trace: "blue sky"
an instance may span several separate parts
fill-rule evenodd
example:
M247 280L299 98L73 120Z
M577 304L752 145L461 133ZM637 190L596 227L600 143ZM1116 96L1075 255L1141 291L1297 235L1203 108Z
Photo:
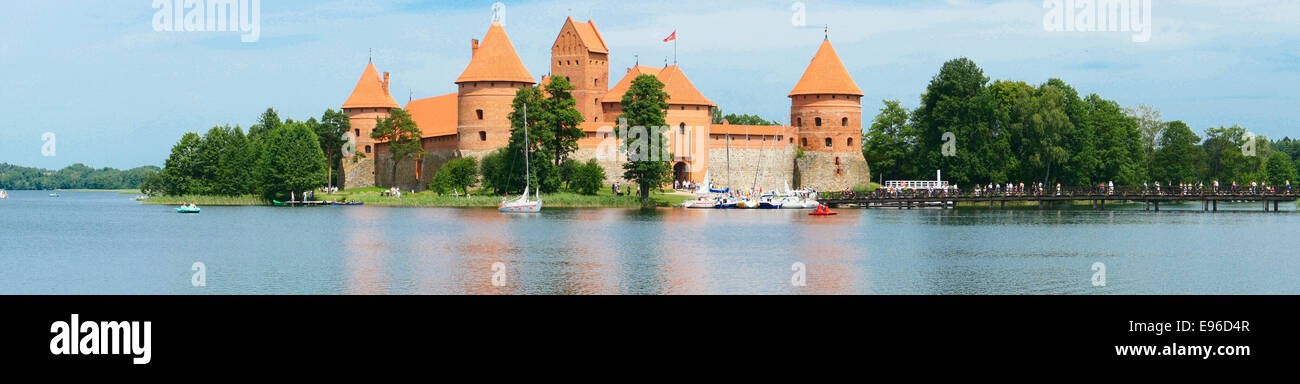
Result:
M782 121L788 120L789 93L823 38L823 25L830 24L830 37L853 77L866 94L864 110L873 117L884 99L898 99L911 108L944 61L961 56L973 58L991 78L1040 82L1059 76L1085 94L1096 93L1125 105L1151 104L1169 120L1183 120L1199 131L1212 126L1240 124L1256 134L1300 137L1300 28L1300 1L1278 0L1159 0L1152 5L1153 25L1150 42L1135 43L1128 32L1048 32L1042 24L1047 11L1042 0L974 1L854 1L804 0L807 26L792 26L794 1L732 0L623 2L576 0L572 1L506 1L506 29L530 72L537 78L549 72L549 50L566 16L594 21L611 47L611 74L615 82L640 54L641 64L661 66L673 47L660 41L675 29L679 32L678 61L695 85L726 112L751 113ZM454 1L262 0L260 41L245 44L235 32L154 32L152 0L11 2L0 19L0 113L0 162L57 169L76 162L121 168L161 164L180 135L227 123L249 126L266 107L275 107L284 116L305 119L341 105L359 77L372 47L379 71L393 72L392 92L399 103L454 92L454 80L468 63L470 39L481 38L490 22L492 1ZM42 156L43 133L56 133L56 156Z

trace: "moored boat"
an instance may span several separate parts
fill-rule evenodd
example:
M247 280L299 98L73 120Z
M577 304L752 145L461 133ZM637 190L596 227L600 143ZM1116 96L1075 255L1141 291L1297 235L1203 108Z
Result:
M689 200L683 203L683 207L690 209L712 209L717 207L718 203L716 200L705 197L701 197L695 200Z
M201 210L199 207L195 206L196 207L181 207L177 208L177 212L183 214L197 214L201 212Z
M766 198L759 201L758 208L761 209L781 209L784 203L773 198Z
M540 212L543 206L543 202L541 198L539 189L535 200L530 198L529 192L531 187L531 172L530 165L531 163L529 149L530 149L527 113L527 103L523 108L524 131L525 143L523 150L525 157L525 173L526 187L521 197L513 201L507 201L506 197L502 197L502 201L499 207L499 212L504 213L536 213Z

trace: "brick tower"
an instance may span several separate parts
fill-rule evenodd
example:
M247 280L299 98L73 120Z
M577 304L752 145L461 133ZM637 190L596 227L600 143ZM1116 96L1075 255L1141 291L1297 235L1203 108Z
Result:
M512 102L518 90L536 83L521 61L501 24L494 21L481 43L477 40L472 40L472 57L468 66L456 81L458 88L458 109L457 116L459 148L464 155L480 157L488 152L508 146L511 129L511 124L508 117L512 110Z
M377 124L377 118L389 117L392 108L400 108L389 92L389 73L384 73L382 79L371 61L366 67L352 94L342 106L343 112L349 116L356 143L356 152L365 156L359 160L352 158L343 160L339 184L346 189L375 186L374 174L375 142L369 137Z
M799 130L798 144L805 154L804 158L799 160L797 178L801 187L829 191L864 186L870 182L870 172L862 151L862 110L861 99L864 95L849 74L835 50L827 38L822 44L799 82L789 95L791 99L791 123Z
M575 22L571 17L566 20L552 49L551 76L563 76L576 88L572 92L576 103L576 107L583 116L585 122L601 122L602 117L601 99L609 89L609 49L592 21L583 23Z

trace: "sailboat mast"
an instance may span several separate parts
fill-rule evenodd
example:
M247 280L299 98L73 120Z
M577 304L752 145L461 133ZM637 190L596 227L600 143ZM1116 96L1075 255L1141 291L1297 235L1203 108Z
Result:
M525 138L525 145L524 149L526 164L526 172L525 176L526 182L526 191L531 187L531 170L530 168L531 164L529 152L530 147L529 138L529 134L527 118L527 104L525 103L523 107Z

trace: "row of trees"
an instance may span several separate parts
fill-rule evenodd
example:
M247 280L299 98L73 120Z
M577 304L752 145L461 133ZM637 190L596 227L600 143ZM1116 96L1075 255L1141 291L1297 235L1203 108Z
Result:
M268 109L249 130L247 136L240 127L220 126L210 129L206 134L188 133L174 146L163 170L148 180L142 188L145 193L172 195L211 195L234 196L256 194L268 199L282 199L296 192L311 190L327 184L340 160L346 133L351 129L348 117L340 111L327 110L320 120L313 118L306 121L281 120L276 111Z
M138 188L147 180L161 169L153 166L138 167L128 170L109 168L96 169L80 163L75 164L56 171L0 163L0 189L9 190L42 190L65 189L131 189Z
M947 62L931 81L916 110L909 110L896 100L887 100L863 138L864 154L881 179L902 180L932 179L935 171L942 169L947 180L960 185L1015 182L1085 186L1113 182L1119 185L1141 185L1145 182L1175 183L1268 181L1277 185L1295 177L1295 156L1280 155L1274 159L1267 138L1251 139L1241 127L1208 129L1204 142L1181 121L1161 122L1159 113L1148 106L1128 110L1093 93L1084 97L1062 80L1052 79L1036 87L1020 81L991 81L972 60L961 58ZM1300 155L1300 145L1293 145L1296 151Z

